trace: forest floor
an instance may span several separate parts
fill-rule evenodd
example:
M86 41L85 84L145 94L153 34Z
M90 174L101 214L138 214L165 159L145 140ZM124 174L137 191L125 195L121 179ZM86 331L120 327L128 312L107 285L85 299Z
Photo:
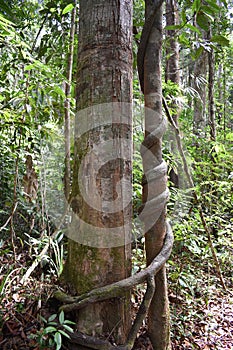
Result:
M51 277L51 271L47 275L41 267L36 270L25 286L20 285L20 280L25 269L31 262L31 258L25 250L19 249L14 257L11 250L6 246L2 246L0 257L0 350L40 350L41 335L45 326L40 317L41 315L46 319L53 314L58 313L58 304L53 300L52 295L55 286L57 282L56 277ZM190 350L194 349L209 350L233 350L233 297L231 293L223 292L220 287L214 286L208 286L208 299L205 293L198 293L188 300L173 291L169 291L169 296L171 308L171 317L172 323L171 327L172 345L172 350ZM146 325L144 325L134 347L135 350L153 350L146 335ZM138 290L134 302L133 308L137 310ZM42 349L52 349L46 346Z
M184 310L181 302L180 306L176 305L176 311L180 316L185 328L185 334L181 334L177 329L177 325L173 325L172 331L172 350L190 350L194 349L205 350L233 350L233 298L231 295L227 295L220 292L217 296L217 294L213 295L211 300L209 300L205 308L202 303L193 305L193 313L194 315L192 320L187 321L183 314ZM148 339L144 331L137 340L135 345L134 350L153 350ZM198 313L202 315L202 319L194 317ZM174 307L172 307L173 311Z

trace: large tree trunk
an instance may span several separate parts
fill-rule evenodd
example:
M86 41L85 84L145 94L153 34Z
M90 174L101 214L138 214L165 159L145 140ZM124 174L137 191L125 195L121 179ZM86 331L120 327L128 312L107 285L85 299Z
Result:
M126 0L80 0L77 100L78 110L75 125L75 152L72 194L73 223L69 233L68 254L64 275L77 294L82 294L96 287L100 287L125 278L131 274L130 254L131 206L131 149L132 145L131 108L129 103L132 99L132 0ZM91 335L99 335L114 336L116 343L123 343L130 326L130 297L128 292L124 298L111 300L88 306L79 311L77 324L78 330Z
M162 148L161 136L164 131L164 121L162 113L161 62L162 32L162 5L155 11L154 1L146 0L146 16L145 21L148 21L154 12L153 24L147 43L144 60L144 85L145 105L146 109L145 114L145 139L143 143L144 148L143 155L144 180L143 183L143 203L148 206L148 212L145 213L145 231L146 229L145 241L147 260L148 265L160 251L162 247L166 233L166 206L164 200L160 204L159 209L156 213L156 206L153 207L153 200L166 194L166 169L161 171L161 166L163 169ZM149 309L148 318L148 331L154 350L166 350L170 348L169 306L167 293L166 274L165 265L155 277L156 290Z

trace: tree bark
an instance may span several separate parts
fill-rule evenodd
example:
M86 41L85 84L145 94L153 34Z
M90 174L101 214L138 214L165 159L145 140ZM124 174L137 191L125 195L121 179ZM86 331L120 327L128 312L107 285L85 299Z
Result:
M196 95L194 98L194 103L193 107L194 111L193 118L193 133L197 136L203 138L205 137L205 128L207 123L206 120L206 87L207 65L207 54L205 50L204 50L195 62L193 76L194 74L194 80L193 87L196 91Z
M176 38L176 33L172 30L168 30L167 33L166 59L166 63L165 80L166 82L170 81L180 86L179 60L179 44ZM179 24L178 12L176 0L166 0L166 24L167 26ZM172 117L175 123L178 124L179 106L178 101L173 98L173 102L172 100L170 106L174 111ZM169 173L170 180L178 189L179 185L179 177L177 172L173 167ZM171 150L172 154L176 154L176 142L175 137L171 132L170 142L171 140Z
M71 22L69 47L68 60L66 76L67 80L65 84L65 96L66 94L65 105L64 129L65 137L65 160L64 183L64 190L65 196L67 200L69 199L70 191L71 172L70 161L70 104L72 77L73 64L74 46L74 39L76 23L75 24L76 18L76 14L77 0L74 0L74 7L72 11Z
M162 37L162 7L161 2L156 11L155 8L156 4L150 0L146 0L146 12L145 20L146 22L154 11L154 20L147 43L144 59L144 85L145 105L146 109L145 114L145 139L143 143L146 148L143 153L143 167L146 180L150 172L158 172L155 170L163 164L162 153L162 145L160 128L164 123L162 112L162 97L161 74L161 59ZM165 266L155 275L155 283L156 289L149 309L148 318L148 333L152 343L154 350L166 350L170 348L169 306L167 293L166 274ZM145 239L145 244L147 260L148 265L162 248L166 232L166 204L162 203L159 217L155 221L155 211L149 211L145 218L145 228L146 232ZM165 172L161 172L160 176L154 178L152 187L150 179L143 181L143 203L148 204L154 199L167 191L165 169ZM150 224L154 221L154 225Z
M175 36L176 32L173 30L167 30L167 40L168 42L166 48L166 67L165 78L166 82L170 80L178 85L180 84L179 63L179 44ZM179 23L178 12L176 0L166 0L166 24L167 26L174 25L178 25ZM173 115L173 119L177 122L177 115Z
M77 96L77 106L78 110L75 122L75 145L74 168L71 205L74 213L72 226L69 233L68 254L64 273L64 277L78 295L85 293L96 287L100 287L125 278L129 276L131 272L130 255L131 201L127 202L127 198L131 197L131 168L132 128L131 105L121 102L132 103L132 0L113 0L109 1L101 0L80 0L78 67ZM125 341L130 325L130 295L128 291L120 298L101 302L87 306L78 312L77 330L92 336L98 335L113 336L115 341L120 344ZM110 151L103 152L107 141ZM102 124L101 119L107 115L109 119ZM117 228L113 242L111 231ZM111 211L106 203L111 204ZM83 196L84 191L88 198ZM119 210L119 200L121 205Z
M216 130L215 113L214 106L215 108L214 97L214 86L215 66L215 60L213 48L212 47L208 53L208 66L209 70L208 75L208 90L209 114L209 118L210 136L212 141L216 141ZM212 35L211 31L211 27L208 33L208 39L210 39Z

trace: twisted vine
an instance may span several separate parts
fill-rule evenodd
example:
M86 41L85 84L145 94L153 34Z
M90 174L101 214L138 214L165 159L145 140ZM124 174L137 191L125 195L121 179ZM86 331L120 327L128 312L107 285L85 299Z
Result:
M163 5L164 0L152 0L153 4L153 10L151 14L149 15L144 24L141 36L141 38L138 50L137 59L137 64L139 80L142 92L144 93L144 60L147 46L149 37L153 26L154 24L158 9Z
M147 282L147 290L134 322L130 331L125 345L119 346L114 346L108 341L85 335L79 332L72 333L70 334L71 342L82 345L85 345L92 349L109 350L117 349L126 350L131 350L142 322L148 311L154 292L155 287L154 284L154 277L170 256L173 244L173 236L171 226L167 222L167 231L163 247L159 253L148 267L132 276L125 279L106 286L94 289L89 292L79 296L70 296L59 290L54 293L54 297L65 304L60 307L60 310L67 312L78 310L86 306L87 304L94 303L106 300L110 298L120 298L128 290L132 289L135 286Z
M156 116L156 112L152 111L152 122L150 125L150 132L146 135L141 147L141 153L142 159L147 159L148 156L150 160L144 168L144 174L142 182L142 186L148 185L148 187L152 186L153 182L166 181L167 167L166 163L163 159L159 164L159 162L154 155L155 165L151 160L152 147L163 138L162 137L166 129L166 121L164 117L160 122ZM138 50L137 61L138 72L141 89L144 95L144 64L146 51L149 38L152 29L155 23L157 12L160 8L164 0L153 0L153 9L145 21ZM167 187L163 192L151 199L147 199L146 203L144 203L141 209L140 218L145 221L152 215L155 210L161 213L162 210L165 206L169 196L169 192ZM157 94L154 97L160 104L162 100L162 96L161 95Z
M166 230L165 222L166 214L166 205L169 195L167 187L166 165L162 158L162 137L166 128L166 122L162 112L161 62L162 42L162 6L163 0L145 0L146 6L146 24L142 33L143 43L139 46L138 61L138 71L141 88L145 96L145 138L143 142L141 153L143 161L144 178L143 189L143 200L144 206L148 208L142 218L145 224L145 243L147 262L148 264L162 247ZM160 272L155 276L156 288L151 305L148 311L148 334L152 344L153 348L163 350L170 348L169 306L166 283L166 269L163 265ZM155 206L155 213L152 211Z
M173 236L170 224L166 221L166 236L159 254L154 258L148 267L136 274L123 280L119 281L103 287L97 288L89 292L79 296L72 297L60 291L54 292L54 297L65 304L59 309L68 312L80 309L90 303L94 303L106 300L110 298L119 298L124 295L125 291L131 289L135 286L142 283L147 282L147 289L145 295L124 345L115 346L106 340L103 340L80 333L70 334L71 342L85 346L91 349L112 350L131 350L133 346L140 327L148 312L155 290L155 284L154 277L158 271L162 268L169 257L173 246ZM154 23L157 11L161 6L164 0L155 0L153 13L147 18L144 25L140 44L138 52L138 69L141 88L144 94L144 60L149 36ZM167 188L156 196L145 202L140 209L139 218L148 224L148 218L149 216L154 224L159 217L166 205L169 195ZM150 189L154 182L166 182L167 167L165 161L159 162L155 155L147 169L144 169L144 174L142 184ZM155 143L161 139L166 127L165 118L161 122L151 126L153 130L145 137L141 147L141 154L143 159L149 158L151 150Z

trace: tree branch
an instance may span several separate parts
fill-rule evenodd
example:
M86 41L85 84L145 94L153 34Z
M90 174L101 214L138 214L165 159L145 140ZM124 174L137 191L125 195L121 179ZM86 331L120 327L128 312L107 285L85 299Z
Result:
M18 204L18 202L15 202L12 208L10 216L9 216L4 225L0 227L0 232L6 228L8 224L11 220L11 219L15 212Z

